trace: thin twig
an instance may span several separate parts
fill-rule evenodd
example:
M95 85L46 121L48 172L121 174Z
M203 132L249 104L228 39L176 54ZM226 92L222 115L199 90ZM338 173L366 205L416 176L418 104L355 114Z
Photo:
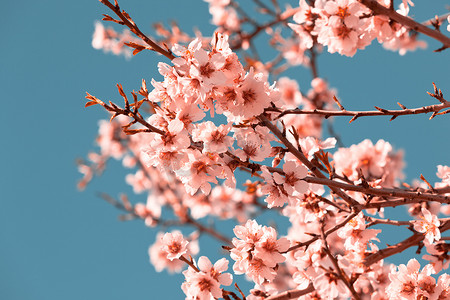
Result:
M434 113L438 113L442 110L450 107L450 101L446 101L445 103L436 104L412 109L390 110L377 107L376 106L377 110L371 111L359 111L337 110L339 111L316 109L310 110L296 109L283 111L275 118L279 119L285 115L292 114L301 114L322 115L326 118L333 116L350 116L354 117L350 120L350 124L355 120L360 117L373 116L391 116L394 118L404 115L411 115L424 114L432 112Z
M328 245L324 231L323 226L321 228L321 237L324 244L323 250L327 255L330 259L335 269L339 276L338 276L344 283L350 291L353 296L354 300L359 300L360 298L353 286L350 282L347 276L343 270L340 267L337 260L331 252L328 246Z
M165 56L171 60L173 60L175 57L171 52L162 48L143 33L141 31L131 18L126 12L121 10L116 0L115 0L115 4L113 4L107 0L98 0L103 4L109 8L120 18L124 25L128 27L129 29L146 43L155 51Z

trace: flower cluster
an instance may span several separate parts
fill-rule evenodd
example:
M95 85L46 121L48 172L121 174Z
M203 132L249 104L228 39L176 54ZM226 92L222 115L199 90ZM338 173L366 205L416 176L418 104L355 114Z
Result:
M274 228L265 226L258 225L255 220L250 220L243 226L235 226L234 231L237 238L233 238L233 247L231 250L231 258L236 261L233 267L233 271L237 274L245 274L257 284L262 284L265 280L272 281L277 274L275 270L278 264L284 262L285 258L281 253L285 252L289 247L290 243L286 238L277 239L277 234Z
M383 140L379 140L375 145L367 139L356 145L353 145L348 148L340 148L333 154L335 170L337 174L342 175L353 181L359 181L362 175L371 184L375 186L392 187L398 180L403 178L402 170L403 166L403 153L400 151L394 152L391 144Z
M156 26L156 33L165 39L154 42L147 36L140 41L97 24L93 42L95 48L130 55L122 45L124 41L138 44L136 50L153 50L171 59L169 63L158 63L158 71L164 77L159 81L152 78L150 90L143 79L140 91L132 93L134 102L129 101L120 84L119 92L126 102L123 108L111 102L107 103L89 94L87 106L99 104L112 113L111 122L101 121L97 142L100 152L88 154L91 165L80 162L80 170L84 175L79 187L84 188L95 174L103 170L109 158L121 160L124 167L134 170L125 179L135 193L146 195L146 203L130 202L124 194L119 201L105 195L106 200L125 212L122 220L141 219L150 227L184 226L196 229L188 237L177 230L158 234L155 242L149 249L150 260L157 271L182 272L185 279L181 287L187 299L244 299L257 300L275 297L279 299L450 299L450 275L431 276L448 268L450 263L450 247L444 234L450 227L448 218L441 218L439 214L450 215L450 167L439 164L437 172L438 182L431 183L421 175L422 183L402 184L403 155L384 140L373 143L367 139L358 144L328 152L341 142L337 137L322 138L323 120L340 115L353 116L352 122L361 116L385 114L396 118L399 112L376 107L378 111L361 112L345 111L326 81L317 74L317 56L325 45L329 52L352 56L376 39L387 48L403 52L423 46L405 25L388 15L407 16L412 0L403 0L397 12L389 0L299 0L299 7L283 9L273 0L273 10L261 1L254 1L262 13L275 19L265 24L252 20L234 0L206 0L218 31L209 39L196 32L197 37L189 43L189 37L174 24L171 33L161 25ZM225 287L232 284L233 276L227 272L229 260L221 257L214 265L206 255L197 259L199 235L207 235L218 240L233 260L233 274L244 274L255 285L248 296L235 284L239 295ZM411 247L428 252L422 257L430 262L421 270L417 260L410 260L407 266L387 264L384 259ZM311 67L312 77L310 90L302 93L296 80L279 75L286 68L299 64ZM273 61L263 62L259 59L253 38L264 30L271 37L269 44L281 52ZM382 249L380 225L407 228L413 236ZM436 85L433 96L441 103L417 109L406 109L400 104L402 114L432 112L433 116L445 114L450 105ZM407 206L408 221L384 218L385 207ZM260 225L268 214L278 214L277 221L286 222L287 235L276 227ZM103 0L120 18L130 20L130 29L142 37L131 17L115 4ZM235 237L229 238L213 220L226 220L223 224L233 223ZM297 33L286 38L282 30L274 30L276 24ZM389 15L370 8L369 2L376 8L389 9ZM432 23L438 36L440 21L437 17ZM241 60L236 50L249 50L245 54ZM106 20L125 23L108 16ZM268 81L273 74L275 83ZM289 24L291 17L297 24Z
M404 300L411 299L450 299L450 276L446 274L441 275L436 282L435 278L431 276L434 273L431 265L426 265L421 271L419 262L415 259L411 259L406 266L402 264L398 268L393 269L389 275L391 282L386 289L386 293L389 299L400 299Z
M422 48L426 46L425 42L421 41L417 41L415 35L409 33L408 28L396 22L391 22L387 16L381 15L372 15L368 8L356 0L330 0L332 1L318 0L314 1L313 5L308 4L306 0L300 0L299 4L300 10L294 17L295 24L290 25L293 30L299 35L305 48L311 48L313 45L312 40L317 38L317 42L328 47L328 50L331 54L337 52L343 55L349 56L353 56L358 49L363 49L376 39L388 49L397 50L402 54L417 48ZM404 1L396 12L406 17L409 11L408 3ZM378 0L379 4L386 7L390 5L390 0ZM413 3L409 0L409 4Z
M182 289L187 297L186 299L210 300L222 297L222 292L220 285L229 286L232 282L232 275L229 273L224 273L228 268L228 261L223 258L219 260L213 265L207 257L203 256L198 259L198 270L195 270L191 267L182 273L185 277L185 281L182 285Z
M269 85L263 75L252 70L245 72L235 53L230 50L226 36L216 34L212 42L212 50L208 52L202 48L202 40L196 39L186 48L176 45L172 51L179 56L173 60L174 67L160 63L159 69L164 78L164 82L153 81L154 90L148 93L148 100L158 106L155 113L149 120L150 124L164 131L163 134L151 133L153 141L143 149L145 165L157 167L168 173L174 172L179 180L183 182L188 192L193 195L200 189L204 194L209 194L211 187L210 183L217 183L217 178L226 179L227 185L231 187L235 185L234 175L225 157L219 154L229 151L244 161L252 160L261 162L270 152L270 135L266 129L249 127L242 129L232 129L231 123L250 122L279 97L279 93L274 87ZM217 126L212 121L202 121L206 112L224 114L230 123ZM233 149L233 143L236 138L238 149ZM227 134L234 130L235 139Z

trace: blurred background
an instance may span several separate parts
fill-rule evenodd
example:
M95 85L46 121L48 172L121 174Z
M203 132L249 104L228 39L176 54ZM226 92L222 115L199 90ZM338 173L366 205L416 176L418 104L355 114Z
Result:
M101 191L116 197L121 191L133 195L130 200L144 202L145 195L135 195L123 180L128 171L112 160L103 176L95 179L83 193L75 188L80 176L75 161L94 149L98 120L109 117L101 107L84 108L86 91L104 100L122 101L114 85L121 82L126 92L139 89L141 80L161 79L156 67L158 62L168 60L149 52L143 52L129 60L93 49L91 45L94 22L110 11L97 1L24 0L20 1L2 1L0 60L1 107L0 112L1 131L4 138L0 151L0 299L16 300L41 299L183 299L184 295L181 290L182 276L170 276L165 272L157 273L148 261L148 247L154 242L156 230L145 227L142 221L122 222L118 220L119 211L96 196ZM443 90L445 98L450 99L450 50L439 53L431 52L442 45L423 36L429 48L400 56L396 53L385 50L375 42L365 50L350 58L324 52L318 59L319 75L328 80L330 86L336 88L342 103L349 110L371 110L374 105L395 109L397 100L409 108L438 103L425 93L432 90L432 81ZM438 117L429 122L427 115L399 117L391 122L386 118L362 118L348 125L349 118L334 119L334 128L346 146L370 138L374 143L380 138L405 151L407 183L422 175L434 183L437 164L450 165L450 120L448 116ZM176 20L182 29L193 36L195 26L206 36L211 36L215 28L210 22L207 3L200 1L152 1L124 0L119 2L145 33L152 33L153 22ZM443 0L417 1L410 14L420 22L444 13L449 2ZM297 67L284 74L298 81L302 92L309 90L311 77L308 69ZM219 259L218 245L202 238L200 254ZM389 235L385 243L399 242L399 236ZM404 256L391 261L404 264L408 259ZM222 230L231 237L232 232L230 227ZM251 0L242 0L242 6L250 5ZM298 5L298 1L291 1L292 6ZM113 27L122 32L120 26Z

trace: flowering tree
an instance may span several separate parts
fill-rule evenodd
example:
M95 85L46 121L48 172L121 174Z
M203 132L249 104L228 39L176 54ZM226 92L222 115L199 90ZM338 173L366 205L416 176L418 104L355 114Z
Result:
M130 202L125 195L118 200L105 195L105 199L126 213L124 219L144 219L147 226L163 228L174 227L194 228L193 232L184 234L176 229L159 233L155 242L149 249L150 260L157 271L182 272L185 278L180 287L189 299L450 299L450 276L442 272L450 265L448 238L440 235L450 228L450 166L437 166L438 182L432 184L423 175L420 182L409 184L402 182L403 155L383 139L374 143L367 139L358 144L332 150L340 140L333 138L321 139L323 120L333 117L350 117L350 122L366 117L389 116L391 120L401 116L431 113L430 119L450 112L450 103L436 86L429 94L437 104L413 108L386 109L376 106L374 111L346 110L326 81L318 75L317 56L324 51L352 56L376 40L387 49L403 53L427 46L419 38L422 33L442 43L438 52L450 47L450 38L441 32L441 25L450 18L442 15L421 24L407 16L413 1L403 0L397 10L393 0L301 0L292 7L283 8L274 0L268 4L259 0L253 1L266 21L262 23L232 0L207 0L217 32L211 37L190 37L175 24L170 28L156 24L156 38L146 35L116 1L100 0L111 12L102 19L126 26L130 30L120 33L97 22L93 42L94 48L130 56L148 50L162 55L158 68L161 78L151 80L151 88L143 79L139 91L127 96L121 85L116 85L124 103L120 105L103 101L88 93L86 106L100 105L111 114L110 121L101 121L97 141L101 152L89 154L89 162L80 162L79 167L84 176L78 186L83 189L95 174L103 170L109 158L121 159L125 167L136 169L125 178L137 193L147 193L147 204ZM281 75L287 69L298 65L309 68L313 78L310 91L301 94L297 82ZM411 234L384 248L379 239L379 226L408 228ZM213 263L199 247L198 239L203 233L215 238L224 257ZM386 259L415 246L429 263L422 267L414 257L399 266L387 263ZM286 236L281 237L277 228L260 224L255 219L264 212L289 221ZM261 61L254 39L264 33L268 36L267 44L278 52L271 61ZM210 224L213 220L232 220L235 224L232 238ZM407 220L387 219L389 209L405 206L411 218ZM249 292L240 288L241 273L255 285Z

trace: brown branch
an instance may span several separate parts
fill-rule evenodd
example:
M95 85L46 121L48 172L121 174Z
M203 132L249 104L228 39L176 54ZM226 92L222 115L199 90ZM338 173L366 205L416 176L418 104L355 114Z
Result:
M229 245L232 245L231 240L227 237L221 234L211 227L208 227L200 223L193 219L189 216L186 216L186 219L184 223L178 225L188 224L191 225L195 227L202 233L206 233L219 240ZM148 180L152 180L150 175L144 166L144 165L138 156L136 156L137 162L140 168L144 173ZM159 187L161 190L165 190L164 189L163 185L162 187L160 182L158 182ZM169 188L171 187L166 187Z
M429 28L422 24L417 22L411 18L401 15L394 10L387 8L380 4L375 0L357 0L361 3L370 9L376 14L388 16L391 19L413 30L424 34L438 41L442 42L444 48L450 48L450 38L444 35L440 31Z
M379 219L371 217L366 217L367 221L371 222L366 225L367 228L379 224L389 225L400 226L408 226L412 224L414 222L412 221L401 221L386 219Z
M317 62L317 54L315 50L315 45L309 50L310 56L310 67L312 74L313 79L319 77L318 73Z
M170 51L162 48L143 33L141 31L131 18L126 12L121 10L116 0L115 0L115 4L113 4L107 0L98 0L103 4L109 8L120 18L124 25L128 27L134 34L140 38L151 47L151 49L165 56L171 60L173 60L175 57Z
M358 211L348 215L341 223L333 227L324 233L325 238L326 237L332 233L343 227L360 212ZM286 253L295 250L304 246L308 246L309 245L320 238L320 237L321 236L317 235L305 242L301 242L296 245L292 246L289 248L284 252L282 253Z
M288 110L281 112L276 118L278 119L285 115L292 114L303 114L322 115L326 118L333 116L352 116L350 123L360 117L373 116L392 116L391 120L392 120L399 116L404 115L409 115L424 114L428 113L433 112L432 118L436 115L442 110L446 108L450 108L450 101L446 101L443 103L411 109L391 110L383 109L378 107L374 107L378 110L370 111L355 111L341 110L337 111L316 109L312 110L304 110L300 109Z
M314 291L314 287L312 283L310 283L307 288L306 288L302 290L294 289L286 291L277 295L271 296L264 299L266 300L285 300L297 298L304 295L308 294Z
M186 223L191 225L195 227L201 232L205 232L217 239L227 244L227 245L231 245L232 244L230 239L221 234L213 229L214 228L207 227L188 216Z
M122 109L113 103L109 101L110 105L107 104L94 96L87 93L86 99L91 100L85 106L91 106L94 101L94 104L98 104L104 107L108 111L114 113L111 120L120 115L124 115L133 118L137 122L148 128L151 131L163 135L165 134L165 132L155 127L150 124L138 113L135 107L134 111L129 108Z
M450 203L450 196L446 196L442 195L428 193L428 190L423 191L411 191L392 188L380 188L366 187L349 184L332 180L326 178L308 177L304 177L303 180L310 183L325 185L331 188L333 187L345 190L349 190L353 191L360 192L367 195L386 196L399 198L414 199L419 199L423 201L432 201L446 204ZM367 209L365 205L362 205L363 209ZM376 207L376 203L371 203L372 205ZM361 206L359 203L358 206Z
M200 271L193 263L183 256L179 256L181 257L179 259L187 264L193 269L197 272L201 272Z
M323 249L332 262L332 263L335 268L339 278L341 279L350 291L353 296L354 300L359 300L360 298L353 286L350 282L348 277L345 273L339 266L337 259L334 257L329 248L326 239L323 228L323 226L322 225L321 232L321 237L324 243L324 245Z
M422 199L408 199L402 198L400 199L391 199L384 201L373 201L365 205L364 204L364 209L380 208L385 207L395 207L404 205L408 205L420 203L424 202L424 200ZM443 203L445 202L440 202Z
M262 25L256 27L251 33L243 34L241 35L241 39L235 43L230 45L230 48L233 50L239 49L242 45L242 42L245 40L249 41L255 37L267 28L271 27L279 23L280 23L284 22L290 18L296 13L298 12L299 8L294 8L296 9L291 8L280 15L275 19L272 21Z
M294 146L289 141L274 124L270 121L263 115L258 116L262 122L288 149L291 153L299 159L314 175L318 177L317 179L327 179L324 174L322 174L318 168L313 165L306 157L305 155ZM339 196L351 206L358 205L358 202L339 189L334 186L329 186L332 191Z
M422 233L414 233L413 235L406 239L394 245L393 245L369 255L363 262L366 267L368 267L373 264L381 260L401 252L411 247L419 244L426 236ZM441 233L450 229L450 222L448 221L441 225L439 229Z

